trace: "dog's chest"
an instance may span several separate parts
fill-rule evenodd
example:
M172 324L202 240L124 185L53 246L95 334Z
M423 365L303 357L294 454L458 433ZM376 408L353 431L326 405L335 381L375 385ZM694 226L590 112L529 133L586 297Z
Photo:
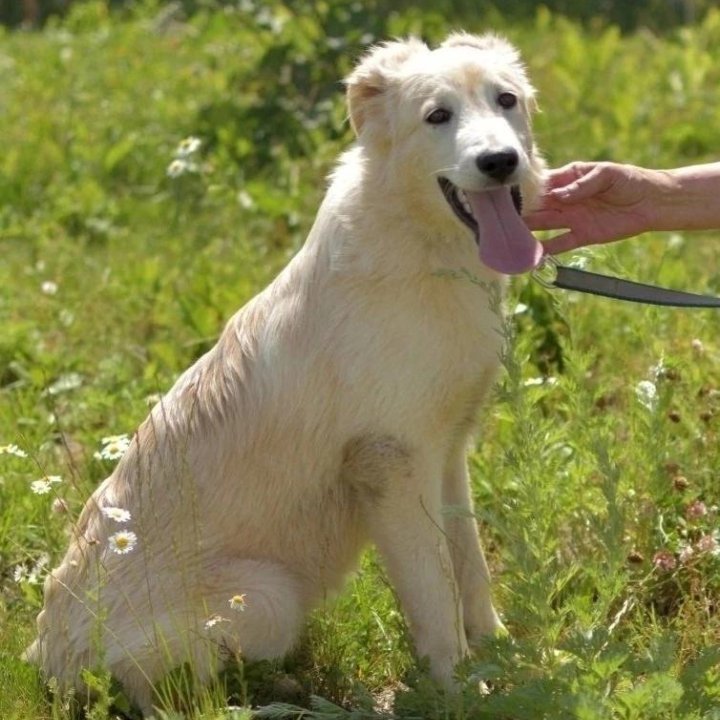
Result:
M423 282L387 287L378 287L354 306L353 315L345 326L341 356L348 360L342 372L348 384L355 389L365 388L368 403L392 415L398 408L408 414L436 413L452 421L455 414L465 415L485 389L499 361L501 342L501 319L491 308L487 292L466 280L432 276Z

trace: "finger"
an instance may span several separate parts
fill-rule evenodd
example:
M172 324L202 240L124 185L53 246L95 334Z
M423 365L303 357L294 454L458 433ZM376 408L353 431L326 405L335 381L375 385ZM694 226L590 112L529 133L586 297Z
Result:
M542 242L545 254L554 255L576 249L586 244L572 231L568 231Z
M577 161L565 165L559 168L548 170L544 176L546 192L569 185L588 173L596 166L594 163Z
M608 189L610 182L602 167L595 166L583 175L563 187L555 188L549 192L550 198L564 202L580 202L600 193Z
M522 218L530 230L548 230L565 229L569 227L566 214L560 210L549 208L545 208L530 213Z

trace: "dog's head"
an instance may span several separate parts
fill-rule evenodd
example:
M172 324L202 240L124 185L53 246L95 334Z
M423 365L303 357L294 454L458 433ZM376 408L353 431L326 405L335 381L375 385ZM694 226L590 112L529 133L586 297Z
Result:
M504 273L520 273L538 265L543 250L519 218L520 210L534 206L540 190L544 165L533 142L530 116L535 106L533 90L516 49L506 41L493 35L475 36L462 33L452 35L434 51L418 40L390 42L372 49L346 80L350 120L360 143L366 146L371 157L386 161L396 179L415 205L415 211L432 225L440 218L445 222L460 222L476 235L482 261L491 268Z

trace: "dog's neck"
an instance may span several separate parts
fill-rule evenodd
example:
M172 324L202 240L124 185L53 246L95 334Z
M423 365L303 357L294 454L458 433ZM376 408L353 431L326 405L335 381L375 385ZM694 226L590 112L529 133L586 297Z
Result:
M333 266L348 272L388 277L431 273L464 269L489 279L490 273L479 263L476 246L470 234L441 208L439 213L423 205L411 191L410 184L392 175L388 163L378 162L359 144L344 154L331 176L329 189L318 214L307 244L327 243Z

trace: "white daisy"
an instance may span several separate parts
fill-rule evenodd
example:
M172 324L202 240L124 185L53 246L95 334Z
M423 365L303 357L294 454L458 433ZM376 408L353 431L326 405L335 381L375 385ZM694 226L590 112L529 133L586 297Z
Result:
M245 594L238 594L229 599L229 604L231 609L237 611L243 612L246 608Z
M128 522L131 518L131 513L123 508L115 507L102 507L101 511L104 516L119 523L123 523Z
M122 434L106 436L101 439L101 444L105 445L113 443L121 442L128 439L128 435L124 433Z
M51 296L56 294L58 290L58 284L52 281L44 281L41 285L41 289L42 293L47 295L51 295Z
M18 565L14 568L13 575L13 580L17 583L21 583L27 581L28 573L27 568L23 565Z
M126 434L121 435L109 436L102 438L102 442L103 446L100 451L94 453L95 459L108 460L116 460L122 457L129 447L131 440Z
M230 622L230 620L221 616L216 614L212 616L205 621L204 625L206 629L210 629L221 623Z
M32 492L39 495L43 495L51 492L53 483L54 484L60 483L62 481L60 476L46 476L42 478L34 481L29 484Z
M193 135L182 140L179 144L175 152L176 158L186 158L198 151L201 145L201 140Z
M29 569L23 564L18 565L14 568L13 575L14 581L18 583L26 583L36 585L40 584L44 579L45 571L50 561L50 556L46 553L42 553L35 562L33 566Z
M5 454L23 458L27 457L27 453L21 449L16 445L11 443L6 445L0 445L0 455Z
M110 548L114 553L122 555L130 553L135 547L137 543L137 537L135 532L122 530L115 533L108 538L108 541Z
M172 161L168 166L166 170L166 175L170 178L174 179L179 177L190 171L192 169L192 165L185 159L178 158Z
M46 480L40 479L35 481L31 482L30 486L32 492L39 495L43 495L49 493L53 487Z

